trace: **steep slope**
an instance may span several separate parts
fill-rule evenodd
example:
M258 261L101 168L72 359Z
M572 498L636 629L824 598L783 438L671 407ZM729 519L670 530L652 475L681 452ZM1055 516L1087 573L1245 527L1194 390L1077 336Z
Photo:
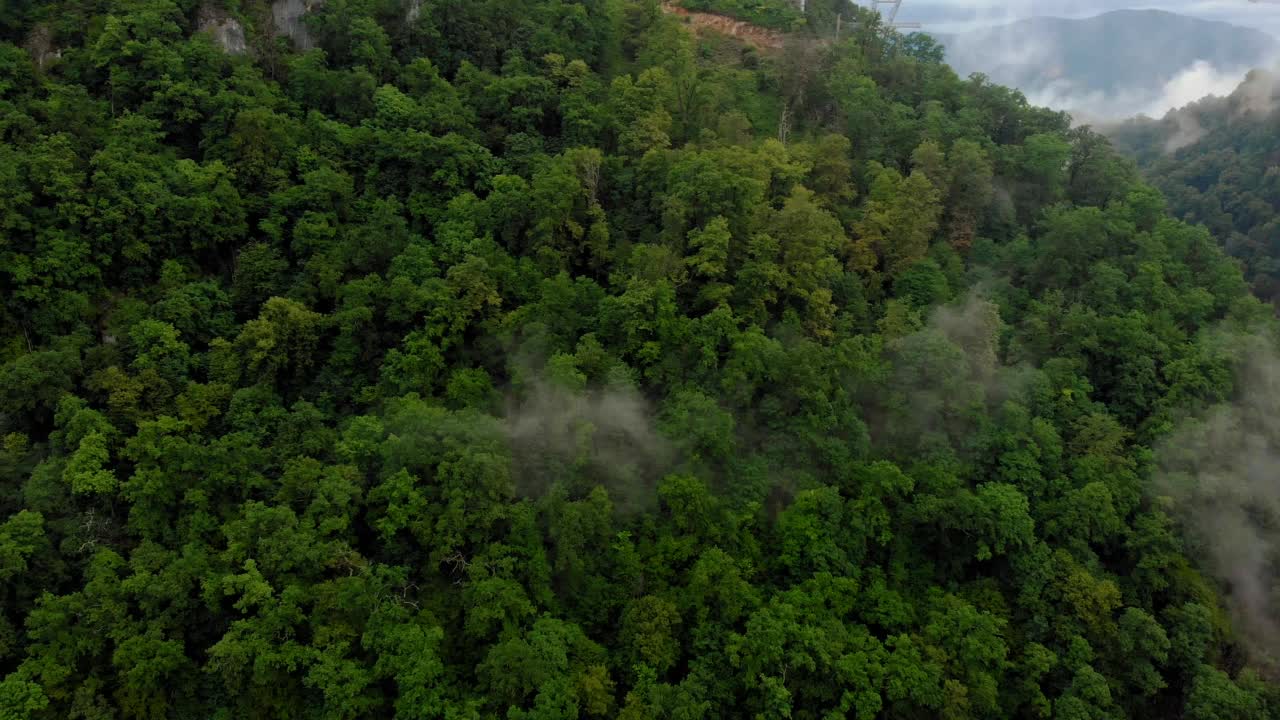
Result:
M756 27L777 31L789 31L798 29L804 23L805 15L800 9L800 3L789 0L673 0L673 4L690 11L730 17L749 23Z
M692 11L683 6L665 1L662 5L663 11L685 19L697 30L717 33L741 40L758 49L769 50L781 49L785 41L785 34L777 30L773 30L725 15L714 13Z
M651 0L361 0L291 3L308 40L285 36L267 1L41 0L4 12L0 38L0 719L247 718L251 720L681 718L1276 718L1280 708L1274 670L1276 512L1265 481L1280 433L1270 431L1276 323L1208 233L1166 216L1157 193L1099 136L997 84L958 78L929 43L884 31L864 15L838 42L792 42L770 54L692 27ZM209 21L243 30L246 47L220 42Z

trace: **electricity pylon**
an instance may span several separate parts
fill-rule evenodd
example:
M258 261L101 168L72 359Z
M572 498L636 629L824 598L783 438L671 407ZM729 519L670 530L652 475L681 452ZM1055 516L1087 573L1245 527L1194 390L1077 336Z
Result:
M896 17L903 0L869 0L868 4L870 9L881 15L883 21L881 26L893 29L918 29L922 25L917 22L896 22ZM840 37L842 14L837 14L835 39L838 41ZM879 7L883 5L890 6L887 16ZM857 0L850 0L853 4L857 4ZM1276 2L1280 2L1280 0L1270 0Z
M896 17L904 0L871 0L872 9L877 10L881 15L884 20L885 26L897 29L910 29L919 28L921 24L912 22L904 23L900 23L896 22ZM889 6L886 11L881 9L881 6Z

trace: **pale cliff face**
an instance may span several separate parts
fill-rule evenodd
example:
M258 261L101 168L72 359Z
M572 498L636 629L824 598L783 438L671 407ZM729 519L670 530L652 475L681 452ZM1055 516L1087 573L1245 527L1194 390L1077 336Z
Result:
M325 0L273 0L271 5L273 22L276 34L290 38L297 49L305 51L315 47L315 40L311 35L304 20L307 14L314 12L324 5ZM206 25L202 24L200 29L213 31L220 45L229 52L236 53L245 52L247 48L243 27L234 18L220 18ZM414 23L421 16L423 0L403 0L405 23Z
M247 43L244 29L240 22L209 4L205 4L201 7L197 16L197 27L199 31L211 33L216 43L226 52L230 54L244 54L247 50Z
M273 19L277 32L290 38L300 50L311 49L314 45L314 40L310 35L303 21L306 14L323 5L323 0L275 0L272 4Z
M38 67L43 69L55 60L61 57L61 49L54 45L48 28L44 26L37 26L28 36L24 46Z

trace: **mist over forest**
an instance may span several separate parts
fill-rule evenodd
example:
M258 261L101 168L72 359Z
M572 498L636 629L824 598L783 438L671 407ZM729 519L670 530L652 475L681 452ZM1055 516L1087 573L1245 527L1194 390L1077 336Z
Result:
M1267 720L1280 716L1280 424L1280 173L1275 74L1228 78L1273 51L1269 36L1160 14L1103 16L1147 25L1143 47L1124 29L1082 45L1087 74L1022 75L1028 63L947 65L949 46L842 0L10 0L0 5L0 719L432 720L948 718ZM1091 126L1072 97L1109 114L1183 102L1179 111ZM1044 82L1053 102L1001 81Z
M949 35L928 29L947 49L946 59L962 76L979 71L997 82L1021 89L1032 103L1069 111L1078 122L1110 122L1137 115L1157 117L1207 96L1229 94L1252 69L1270 67L1280 58L1280 48L1274 36L1261 30L1155 10L1118 10L1083 18L1032 17Z

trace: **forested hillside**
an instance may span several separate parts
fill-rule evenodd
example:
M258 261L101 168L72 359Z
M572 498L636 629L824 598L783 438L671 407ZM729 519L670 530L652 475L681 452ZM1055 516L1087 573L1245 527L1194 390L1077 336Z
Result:
M1259 720L1280 715L1274 660L1277 504L1267 496L1278 434L1244 434L1273 418L1273 318L1207 231L1166 216L1163 200L1102 138L981 78L959 80L927 39L899 37L862 12L846 17L841 41L814 37L845 3L814 0L783 50L766 52L691 29L652 0L280 0L7 0L0 17L0 719L706 718L1169 718Z
M1243 261L1246 276L1259 296L1274 303L1280 300L1280 123L1280 79L1272 72L1256 70L1227 98L1210 97L1173 112L1159 120L1139 118L1107 131L1122 150L1134 155L1153 183L1167 195L1174 214L1191 222L1205 224L1220 240L1229 254Z

